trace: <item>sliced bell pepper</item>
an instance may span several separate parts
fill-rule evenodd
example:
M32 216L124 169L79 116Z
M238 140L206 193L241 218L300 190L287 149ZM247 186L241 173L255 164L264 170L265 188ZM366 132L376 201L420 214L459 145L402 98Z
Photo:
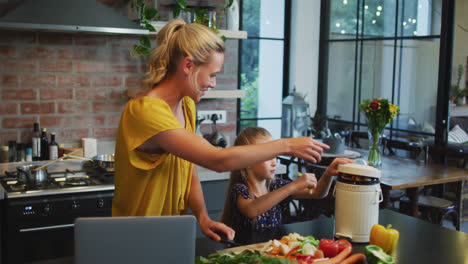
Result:
M376 245L383 249L383 251L387 253L387 254L391 254L394 250L396 247L399 237L399 232L395 229L391 228L391 224L386 227L376 224L371 228L370 237L370 244L372 245Z
M383 251L383 249L378 246L374 245L367 245L365 249L365 254L367 258L367 263L370 264L393 264L395 263L394 258Z

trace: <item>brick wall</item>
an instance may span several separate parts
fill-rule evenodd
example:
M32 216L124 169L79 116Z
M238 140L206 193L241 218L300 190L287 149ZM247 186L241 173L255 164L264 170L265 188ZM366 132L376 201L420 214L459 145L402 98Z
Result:
M138 36L114 35L101 35L24 32L8 31L2 30L0 36L0 143L5 144L10 140L21 142L30 142L34 122L39 122L40 126L56 132L58 142L67 143L79 142L80 138L89 137L104 139L111 139L115 137L121 112L128 99L125 95L126 88L137 88L146 70L147 59L143 57L137 58L130 56L129 50L138 40ZM209 110L228 110L227 124L218 125L218 130L228 136L231 143L235 137L236 99L204 99L197 105L198 109ZM225 63L222 74L218 75L218 89L237 89L237 60L238 40L228 40ZM210 125L201 125L202 132L207 133L211 131Z

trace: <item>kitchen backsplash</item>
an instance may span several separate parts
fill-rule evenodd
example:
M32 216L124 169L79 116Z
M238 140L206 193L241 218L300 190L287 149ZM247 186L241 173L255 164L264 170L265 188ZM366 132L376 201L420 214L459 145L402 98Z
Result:
M0 142L3 146L10 140L27 143L31 141L34 122L39 122L41 127L56 132L58 143L78 143L81 138L92 137L105 140L111 140L115 137L122 109L127 101L125 91L130 88L138 88L147 69L145 57L133 58L130 53L131 46L138 42L139 36L117 35L97 35L54 33L23 32L2 30L0 35ZM196 105L199 110L227 110L227 123L218 125L218 130L228 136L230 146L235 138L237 99L205 99ZM237 89L238 40L226 40L227 49L223 71L217 78L218 89ZM201 125L201 133L211 132L211 125Z

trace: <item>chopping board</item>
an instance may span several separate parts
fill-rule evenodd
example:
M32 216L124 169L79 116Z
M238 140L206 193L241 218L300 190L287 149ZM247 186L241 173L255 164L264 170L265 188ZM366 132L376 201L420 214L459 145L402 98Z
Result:
M259 251L269 242L262 242L264 243L260 243L247 245L235 247L219 250L216 252L220 253L233 253L238 254L244 251L244 250L248 250L255 251L255 250Z

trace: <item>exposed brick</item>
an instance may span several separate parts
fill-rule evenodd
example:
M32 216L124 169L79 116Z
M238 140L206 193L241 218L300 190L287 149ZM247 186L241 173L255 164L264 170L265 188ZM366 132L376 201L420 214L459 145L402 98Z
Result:
M111 63L109 72L127 73L137 73L138 71L138 65L136 64L112 64Z
M134 45L139 43L139 37L135 36L115 35L111 36L109 36L109 45L112 46L126 47L130 48Z
M32 116L26 117L20 116L22 117L4 117L2 121L2 129L7 128L16 128L14 129L23 128L30 128L32 123L36 122L37 118Z
M99 73L106 72L107 63L91 62L77 62L76 69L77 72L92 73Z
M25 143L32 143L32 140L33 132L32 128L28 130L21 130L20 133L20 142Z
M12 46L0 45L0 58L11 58L16 56L16 48Z
M219 76L221 77L217 77L217 85L231 85L236 86L237 84L237 78L235 77L227 77Z
M58 140L60 140L60 142L81 142L81 138L85 138L89 137L89 129L87 128L73 128L71 129L62 129L58 131L57 136Z
M0 115L16 115L18 112L18 104L14 103L6 103L4 102L0 104Z
M70 127L72 122L72 119L68 116L59 116L55 115L51 116L45 116L45 115L40 117L40 123L41 127L46 128L50 130L49 128L57 128Z
M1 129L0 132L0 141L1 145L8 145L8 141L17 141L18 139L18 130L16 129L6 130L8 129Z
M36 72L36 61L32 60L1 60L0 63L0 72L6 73L11 72L9 73L28 72Z
M106 45L107 42L106 37L105 35L77 35L75 38L75 45L82 45L101 46Z
M237 120L237 111L231 111L233 112L228 111L227 113L226 120L228 122L236 122Z
M55 103L53 102L49 102L47 103L21 103L21 114L50 114L55 113Z
M74 126L77 127L88 127L101 126L105 125L106 118L104 115L100 115L96 116L87 115L85 116L74 116Z
M38 37L39 39L39 44L44 45L72 45L73 43L73 39L71 34L51 33L40 33Z
M90 77L86 76L66 75L62 75L64 76L57 76L58 83L58 87L85 87L90 86Z
M97 87L110 87L110 86L114 87L118 87L123 85L123 77L121 76L95 76L92 81L92 86Z
M18 77L17 75L13 75L3 74L4 75L0 75L0 86L18 86Z
M25 101L30 100L36 100L37 98L37 94L35 90L33 89L1 89L2 95L2 100L8 100L12 101L25 100Z
M147 73L149 70L149 68L147 64L141 64L140 67L140 72L145 73Z
M10 44L14 42L19 42L31 44L36 42L36 36L34 32L11 31L4 30L6 31L0 31L0 43L6 43Z
M121 116L121 114L117 114L115 115L110 115L107 117L108 123L107 121L107 125L112 126L116 126L117 128L120 122Z
M58 111L56 111L60 114L66 113L70 113L81 114L90 113L89 108L89 103L87 102L75 101L71 101L69 102L58 102Z
M94 128L92 134L93 132L93 137L98 138L114 138L116 137L118 128L116 127L114 128Z
M73 65L71 61L40 61L39 67L39 71L42 72L72 72L73 68Z
M57 51L57 55L58 59L73 59L73 50L70 48L58 48Z
M24 47L21 53L21 56L25 58L39 58L43 59L48 58L55 58L55 51L53 48L49 47L40 46L38 47Z
M54 75L47 75L40 74L36 75L22 75L21 78L21 86L24 87L55 87L56 85L56 76Z
M231 132L236 131L236 126L235 122L234 124L230 123L232 124L217 124L216 126L218 131L223 133L227 133Z
M109 102L111 101L107 102L94 102L93 105L93 112L96 113L121 113L125 105L125 102L123 101L117 101Z
M139 88L141 86L142 78L143 77L126 77L125 80L125 87L134 87Z
M107 95L106 89L104 88L75 88L75 99L86 100L105 99L106 99Z
M40 99L43 100L56 100L73 99L73 89L71 88L58 88L56 89L41 89L40 92Z
M205 99L200 101L200 102L196 104L196 108L199 110L221 110L236 109L237 107L237 100L235 99Z
M109 99L124 99L128 98L126 94L127 88L121 87L123 88L111 88L109 94Z

